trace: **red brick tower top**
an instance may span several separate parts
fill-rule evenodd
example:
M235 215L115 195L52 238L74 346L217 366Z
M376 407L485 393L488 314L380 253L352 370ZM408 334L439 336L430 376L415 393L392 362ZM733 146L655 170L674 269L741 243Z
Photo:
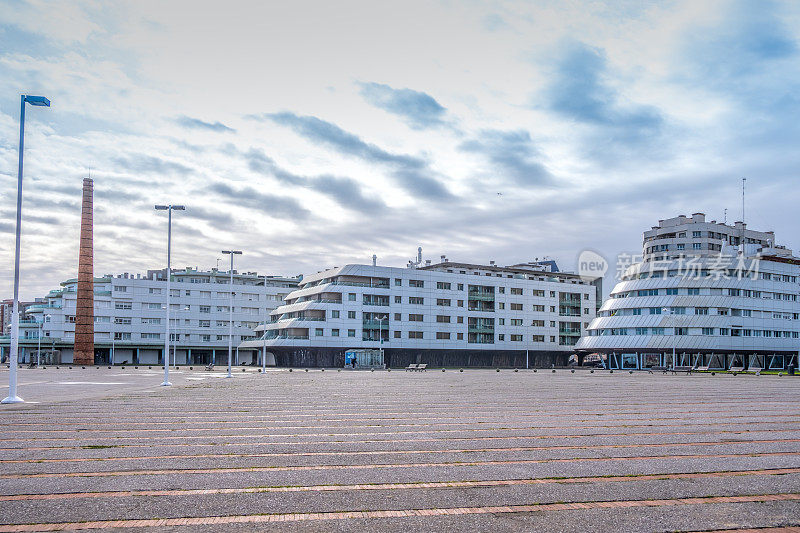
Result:
M84 178L83 185L78 273L74 351L73 362L76 364L94 364L94 346L93 263L93 180L89 178Z

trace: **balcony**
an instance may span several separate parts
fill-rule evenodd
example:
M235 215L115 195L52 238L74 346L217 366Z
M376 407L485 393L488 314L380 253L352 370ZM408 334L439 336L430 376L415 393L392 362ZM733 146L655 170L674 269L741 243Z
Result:
M493 326L477 326L469 325L468 328L468 333L482 333L493 334L495 330Z
M468 295L468 300L489 301L494 301L495 297L494 293L476 293L470 292Z
M364 320L361 326L365 329L376 329L381 328L379 329L389 330L389 320Z

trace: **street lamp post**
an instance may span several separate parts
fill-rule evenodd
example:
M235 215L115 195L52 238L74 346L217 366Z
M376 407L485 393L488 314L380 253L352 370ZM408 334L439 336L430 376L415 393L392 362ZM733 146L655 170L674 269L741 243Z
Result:
M265 313L266 313L262 338L263 343L262 348L262 375L265 375L266 365L266 349L267 345L266 341L267 327L269 316L265 305ZM265 274L264 279L264 283L265 289L264 293L266 298L267 277Z
M231 369L232 359L233 327L233 306L234 302L233 297L233 281L234 259L235 254L241 255L243 251L235 250L223 250L222 253L230 255L230 287L229 310L229 332L228 361L227 378L232 378Z
M168 235L167 258L167 268L166 275L167 279L166 288L166 314L164 359L164 381L161 386L171 386L169 379L169 358L170 336L170 296L171 268L171 219L173 210L185 210L185 206L181 205L173 205L156 205L155 210L168 210Z
M20 259L22 192L23 176L24 128L26 102L34 106L50 106L50 101L42 96L20 95L20 129L16 213L16 229L14 279L12 317L12 328L9 359L10 366L9 379L9 395L0 403L19 403L24 401L17 393L18 338L19 334L19 281Z

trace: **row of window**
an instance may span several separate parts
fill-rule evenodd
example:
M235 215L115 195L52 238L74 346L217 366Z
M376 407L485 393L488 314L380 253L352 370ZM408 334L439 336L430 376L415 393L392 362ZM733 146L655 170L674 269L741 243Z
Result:
M218 335L214 336L205 334L198 335L174 333L170 333L170 341L176 342L183 341L197 340L201 342L211 342L213 336L216 341L228 341L228 335ZM159 340L163 338L162 333L141 333L139 335L142 340ZM132 333L128 332L114 332L113 335L114 340L132 340ZM249 336L242 336L241 339L245 340L253 337ZM100 333L96 333L96 335L103 335Z
M198 296L201 298L212 298L212 291L197 291L174 289L170 289L170 297L181 297L181 295L187 297ZM245 299L252 301L258 301L261 295L257 293L239 293L233 292L234 297ZM112 290L116 293L128 293L131 287L114 285ZM147 293L155 295L165 294L165 289L149 287ZM213 292L214 298L230 298L231 292ZM282 300L285 295L264 295L264 299L269 300Z
M658 269L654 266L651 271L638 273L631 276L623 276L623 281L634 279L656 279L676 277L691 277L695 278L710 277L715 279L728 278L763 280L791 283L797 283L797 276L757 271L757 264L750 269L743 265L732 270L724 267L709 269L700 268L700 263L693 264L693 260L698 262L699 258L687 260L681 268L670 270ZM684 255L674 256L674 259L686 259ZM656 260L663 259L659 255Z
M435 338L438 340L464 340L464 334L460 332L459 333L443 332L435 332ZM425 339L424 331L410 330L406 332L408 339ZM507 336L511 342L523 342L524 338L523 334L511 334ZM545 335L532 335L532 342L545 342ZM373 337L364 331L364 340L369 340L378 341L381 339L377 336ZM393 332L393 338L400 339L403 337L403 333L400 329ZM315 336L324 336L324 328L315 328ZM331 329L331 336L336 337L340 336L340 329ZM348 329L348 337L356 337L356 329ZM498 341L505 341L506 334L498 334ZM550 336L550 342L556 342L556 336Z
M783 338L791 338L796 339L800 336L797 331L770 330L731 328L709 328L711 327L697 328L678 327L674 328L654 327L637 327L635 328L606 328L588 331L590 336L625 336L630 334L639 335L666 335L668 331L673 335L690 335L690 330L694 331L695 335L713 336L752 337Z
M800 319L800 313L753 310L749 309L694 307L696 308L676 307L670 307L666 308L656 307L650 307L646 308L629 308L601 311L597 315L601 317L628 316L653 315L669 314L676 315L686 315L688 310L693 309L693 315L712 316L731 316L750 317L774 319L795 320Z
M706 289L696 288L666 288L662 289L642 289L617 293L613 294L612 298L642 297L647 296L672 295L710 295L740 297L770 299L788 301L797 301L797 294L765 292L763 291L733 288L710 288Z
M705 234L705 238L728 241L731 245L738 245L740 242L740 237L712 231L707 231ZM684 232L662 234L645 238L645 242L662 239L683 238L687 238L687 232L683 231ZM745 238L745 243L758 244L768 244L761 240L748 237ZM692 238L703 238L703 231L699 230L694 230L692 233Z

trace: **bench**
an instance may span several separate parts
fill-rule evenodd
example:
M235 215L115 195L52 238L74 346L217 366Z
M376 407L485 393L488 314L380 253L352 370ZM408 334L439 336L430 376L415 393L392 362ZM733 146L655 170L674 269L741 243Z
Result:
M205 368L206 371L213 371L214 365L213 363L206 365Z
M413 371L417 370L418 366L417 364L410 364L404 369L407 371Z
M417 371L426 371L426 369L428 365L426 364L418 364L416 370Z

